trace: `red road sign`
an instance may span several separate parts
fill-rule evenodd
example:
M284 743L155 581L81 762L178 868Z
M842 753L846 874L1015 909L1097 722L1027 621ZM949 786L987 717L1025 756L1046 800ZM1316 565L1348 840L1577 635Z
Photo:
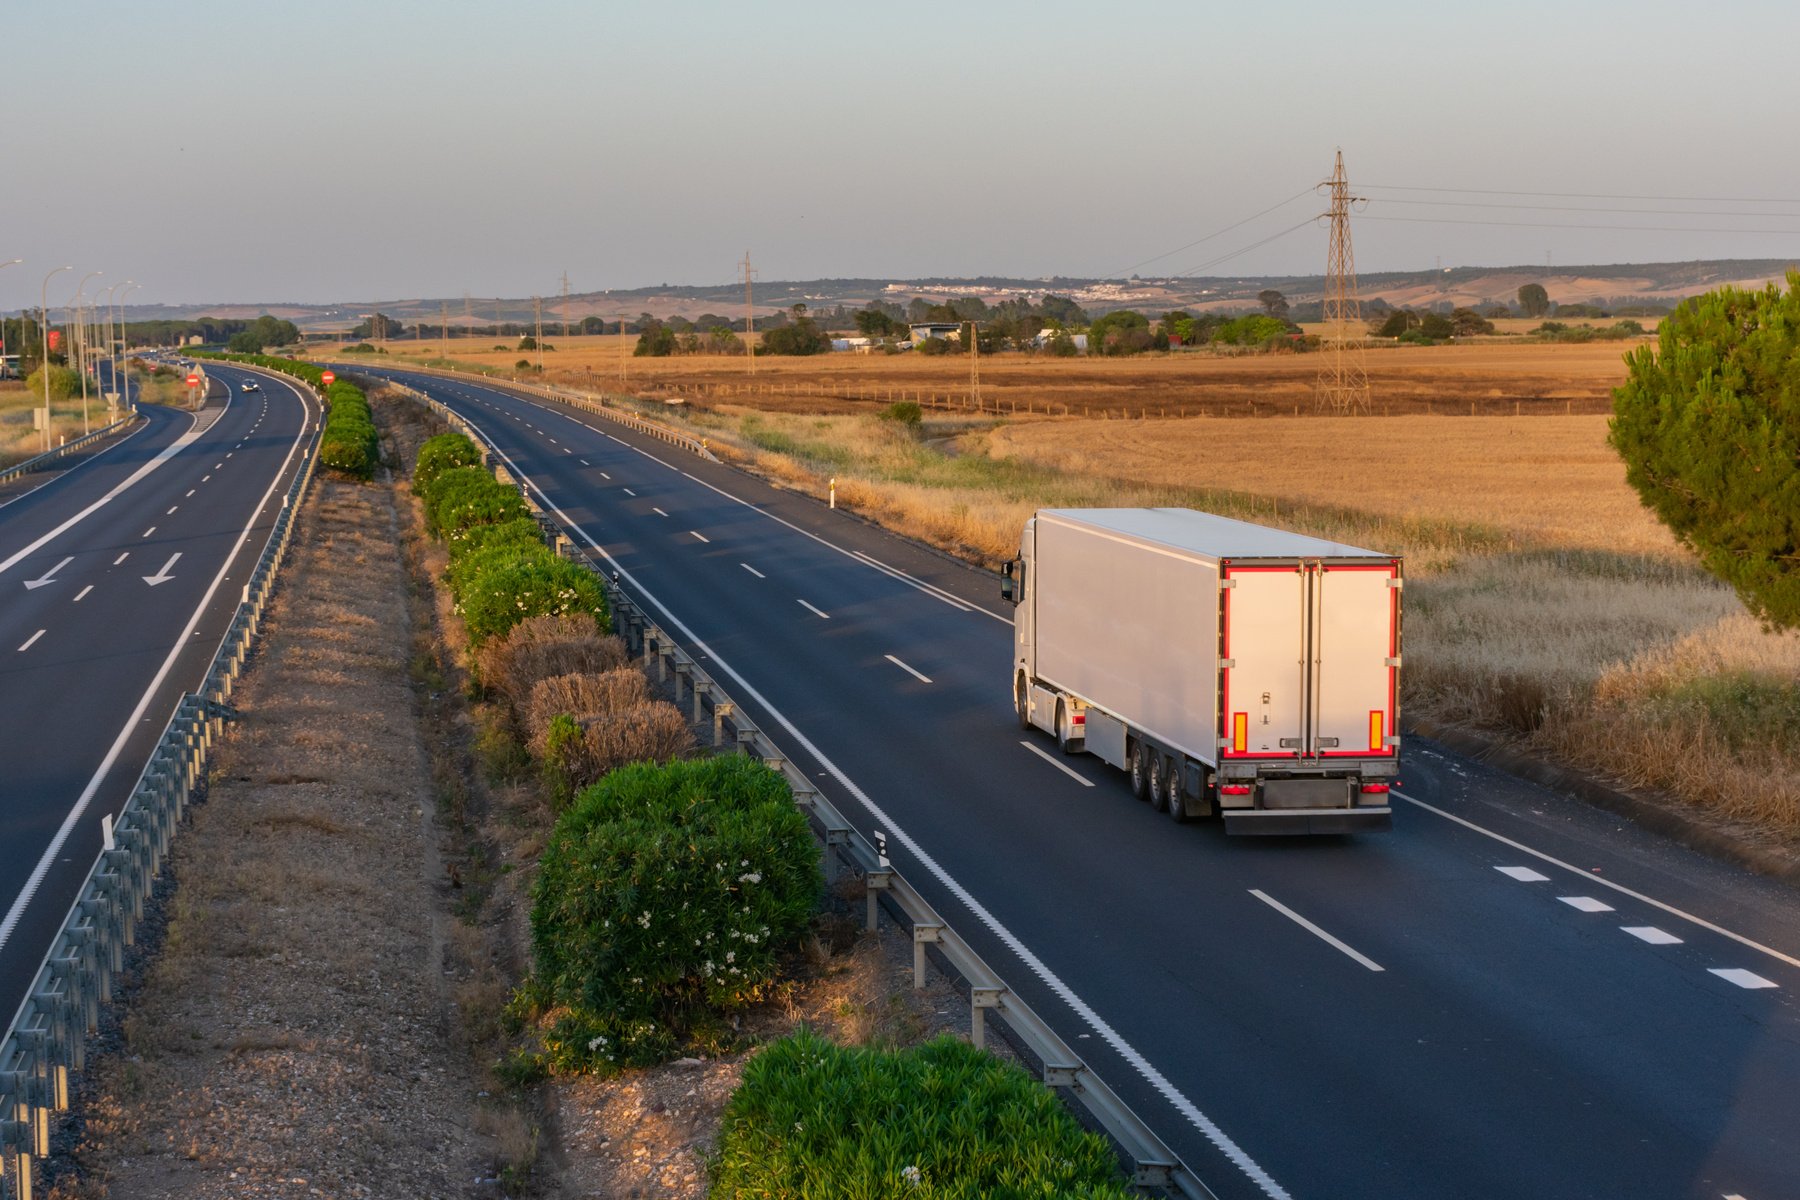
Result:
M49 330L47 335L48 349L53 352L59 350L61 339L61 331L57 330Z
M333 371L327 370L322 372L321 379L322 384L328 387L334 383L336 377Z
M191 387L198 386L201 377L196 373L190 373L186 378L186 386Z

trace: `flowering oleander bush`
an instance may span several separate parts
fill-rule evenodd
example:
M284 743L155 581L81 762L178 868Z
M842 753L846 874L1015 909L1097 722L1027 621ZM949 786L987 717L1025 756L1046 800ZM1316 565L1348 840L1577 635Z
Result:
M413 488L422 496L427 494L434 479L443 471L457 467L480 466L482 461L479 449L472 440L462 433L453 432L436 436L425 441L419 448L413 473Z
M990 1197L1084 1197L1093 1200L1122 1200L1133 1195L1104 1136L1082 1130L1054 1094L1019 1069L948 1035L916 1048L842 1047L805 1030L769 1045L751 1060L726 1109L710 1173L714 1200L777 1196L798 1198L856 1197L916 1200L980 1199Z
M446 538L469 526L483 524L499 524L520 519L531 520L531 512L516 489L498 481L481 466L450 467L435 475L428 490L424 494L428 524L433 532Z
M558 557L542 546L524 547L501 545L469 556L461 562L450 584L472 644L478 646L531 616L591 614L598 634L608 625L608 608L601 582L592 572Z
M798 944L823 894L819 852L782 774L746 756L624 766L580 793L559 820L541 862L530 919L537 971L524 996L549 1018L544 1041L546 1065L557 1070L607 1070L659 1061L711 1018L759 999L779 977L781 956Z

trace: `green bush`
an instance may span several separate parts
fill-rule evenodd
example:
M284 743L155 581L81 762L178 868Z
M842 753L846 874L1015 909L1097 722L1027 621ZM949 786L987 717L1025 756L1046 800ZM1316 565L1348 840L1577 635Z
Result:
M429 439L420 446L413 473L413 487L420 496L428 496L432 481L441 472L454 467L480 466L482 462L480 451L473 441L462 433L447 433Z
M447 536L470 525L495 524L521 519L530 519L530 512L516 489L500 483L482 467L454 467L443 471L435 477L427 503L427 516L430 527L441 535Z
M548 549L500 545L470 556L460 563L452 584L472 644L477 646L529 617L589 613L594 617L597 632L604 633L609 628L610 618L602 584L593 572L554 555Z
M838 1046L804 1029L767 1047L749 1062L725 1112L710 1173L714 1200L776 1196L804 1199L848 1196L908 1198L1063 1197L1121 1200L1133 1195L1104 1136L1082 1130L1054 1094L1019 1069L948 1035L907 1050Z
M500 546L541 548L545 545L543 533L536 520L528 518L516 518L497 523L469 525L450 532L445 539L452 570L464 559L481 551Z
M718 1013L754 1002L778 979L781 958L802 936L823 893L819 853L782 774L744 755L627 766L581 792L558 822L541 860L530 922L537 970L530 993L559 1014L544 1044L552 1068L604 1070L657 1061Z
M881 419L898 423L915 432L922 426L922 407L915 401L900 401L889 405L877 414Z

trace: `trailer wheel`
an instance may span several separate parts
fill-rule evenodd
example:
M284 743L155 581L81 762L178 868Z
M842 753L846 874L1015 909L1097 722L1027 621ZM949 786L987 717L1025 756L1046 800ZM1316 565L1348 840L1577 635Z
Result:
M1150 795L1149 775L1150 771L1150 752L1148 747L1141 741L1134 744L1131 753L1129 775L1131 791L1134 797L1139 800L1146 800Z
M1074 735L1065 700L1059 697L1056 708L1055 728L1058 747L1064 754L1073 755L1085 750L1085 738Z
M1188 820L1182 780L1183 768L1179 760L1171 759L1166 762L1163 773L1165 796L1165 810L1176 823L1184 825Z
M1165 802L1165 790L1164 786L1166 772L1165 759L1152 749L1146 747L1142 750L1148 760L1147 783L1148 799L1154 809L1159 811L1163 809Z
M1027 731L1031 728L1029 709L1029 687L1025 676L1022 672L1017 678L1015 684L1015 705L1020 730Z

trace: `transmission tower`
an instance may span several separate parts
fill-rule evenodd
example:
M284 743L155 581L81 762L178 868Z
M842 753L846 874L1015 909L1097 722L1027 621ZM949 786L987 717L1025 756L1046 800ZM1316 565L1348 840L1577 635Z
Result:
M753 296L753 281L756 273L751 264L749 252L747 251L740 265L742 278L745 288L746 319L745 344L750 373L755 374Z
M1349 223L1351 207L1363 200L1350 194L1341 149L1337 152L1334 175L1319 188L1329 188L1329 197L1330 243L1323 298L1323 319L1329 344L1323 356L1316 385L1316 404L1340 414L1372 407L1362 341L1364 330L1357 288Z
M560 309L563 320L563 336L566 342L570 336L569 316L568 312L569 282L566 270L562 273L560 281L561 289L561 300Z

